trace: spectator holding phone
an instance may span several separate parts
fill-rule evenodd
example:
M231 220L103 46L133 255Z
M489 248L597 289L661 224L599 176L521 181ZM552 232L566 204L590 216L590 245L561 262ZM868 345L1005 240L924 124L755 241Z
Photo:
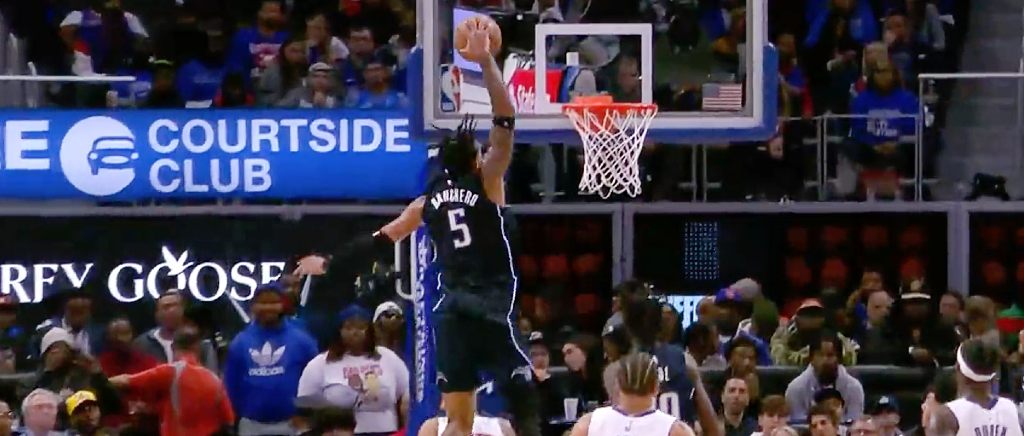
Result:
M104 374L98 360L80 352L72 346L72 336L63 328L53 328L46 333L41 341L42 357L42 364L38 373L35 387L58 393L61 401L69 397L75 392L82 390L88 390L96 393L100 410L106 414L119 413L121 404L120 395L113 388ZM66 428L67 422L62 420L58 427Z

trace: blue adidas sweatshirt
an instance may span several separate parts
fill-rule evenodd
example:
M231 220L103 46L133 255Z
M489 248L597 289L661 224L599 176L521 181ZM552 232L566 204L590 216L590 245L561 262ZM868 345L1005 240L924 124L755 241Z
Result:
M901 88L897 88L884 95L868 89L858 94L851 105L851 114L866 116L861 118L856 118L851 121L851 136L856 142L872 146L887 142L898 142L900 137L914 134L916 120L911 117L918 113L918 100L916 96Z
M266 328L253 323L248 326L233 339L227 355L224 373L224 384L236 413L240 417L264 423L275 423L290 419L295 411L293 400L296 396L299 380L306 364L319 353L316 343L302 328L291 322L285 322L276 328Z

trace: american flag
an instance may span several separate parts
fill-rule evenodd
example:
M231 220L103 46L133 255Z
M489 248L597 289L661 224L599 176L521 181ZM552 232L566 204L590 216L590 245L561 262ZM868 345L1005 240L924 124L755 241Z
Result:
M710 83L702 85L702 111L738 111L742 109L743 105L743 95L742 84L727 84Z

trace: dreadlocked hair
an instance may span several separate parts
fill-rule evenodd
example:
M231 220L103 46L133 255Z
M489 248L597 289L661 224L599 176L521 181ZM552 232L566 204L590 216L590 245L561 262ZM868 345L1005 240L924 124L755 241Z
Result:
M656 394L659 384L657 359L647 353L642 352L625 356L620 359L617 377L618 385L621 391L626 394L638 396Z
M657 340L662 327L661 303L641 293L641 294L624 295L620 297L620 304L622 308L623 320L627 330L632 339L642 347L652 347Z
M959 352L963 354L964 362L975 372L981 374L990 374L995 373L1000 370L1000 351L998 347L987 344L979 338L976 338L965 341L961 344Z
M455 136L446 138L441 147L441 160L443 168L450 178L457 179L471 173L474 169L473 165L477 157L477 150L475 142L475 134L476 122L471 115L466 115L456 131Z

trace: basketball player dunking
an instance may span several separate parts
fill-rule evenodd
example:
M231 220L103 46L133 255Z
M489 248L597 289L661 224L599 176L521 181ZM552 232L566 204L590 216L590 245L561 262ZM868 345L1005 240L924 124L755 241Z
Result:
M480 64L492 107L494 128L490 129L487 152L480 153L474 138L474 123L471 118L465 119L454 137L445 141L440 150L443 171L437 171L428 184L426 193L412 202L400 216L376 232L349 243L335 257L309 256L299 261L298 274L324 274L328 262L363 252L368 245L382 251L411 234L425 220L436 250L440 275L441 297L434 309L435 354L439 388L448 413L448 423L442 436L470 436L475 414L475 391L480 370L494 374L499 390L507 397L516 429L521 436L540 436L539 406L529 362L512 321L517 282L506 229L504 176L511 160L514 123L514 108L502 80L502 72L490 52L490 37L486 28L471 29L466 48L459 50L465 59Z
M932 406L932 410L925 411L926 436L1023 436L1015 404L1010 400L996 396L993 392L993 382L999 369L1000 361L1000 350L996 347L988 345L979 339L972 339L962 343L956 353L956 365L958 386L961 397L948 403Z
M620 358L616 377L619 393L617 406L599 408L593 412L582 417L574 426L570 436L695 436L694 431L686 424L654 407L659 390L658 366L655 358L647 353L637 353Z

